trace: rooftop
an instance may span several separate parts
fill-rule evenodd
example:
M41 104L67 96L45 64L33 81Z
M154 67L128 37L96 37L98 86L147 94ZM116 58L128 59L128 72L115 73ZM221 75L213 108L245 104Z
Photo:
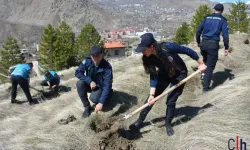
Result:
M125 46L122 42L118 41L112 41L104 43L104 48L125 48Z

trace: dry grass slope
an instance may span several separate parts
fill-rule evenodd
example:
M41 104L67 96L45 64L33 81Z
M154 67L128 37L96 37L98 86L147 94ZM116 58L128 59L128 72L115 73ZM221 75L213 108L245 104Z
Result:
M5 149L25 150L28 149L52 149L50 150L73 149L93 150L100 149L156 149L189 150L193 149L197 150L226 149L228 140L238 135L250 146L250 114L249 89L250 79L248 67L250 63L249 59L250 53L249 46L243 43L248 36L243 34L230 36L231 45L234 49L231 55L227 57L223 57L221 49L219 59L214 73L213 88L211 92L204 96L201 95L201 86L198 75L187 83L183 94L177 102L177 113L174 122L175 135L171 137L166 136L163 119L166 107L163 99L156 104L148 116L139 136L132 136L126 130L129 124L133 122L137 117L137 115L126 121L120 123L118 120L122 115L135 109L142 105L147 96L149 83L148 75L145 74L141 65L140 57L132 57L116 62L112 62L114 73L114 79L113 86L115 91L113 97L114 105L111 110L96 114L87 119L81 119L81 115L83 108L76 91L75 86L77 79L73 76L75 67L61 72L62 78L62 84L66 87L71 87L70 92L66 91L61 93L59 97L43 100L40 105L30 106L26 103L19 105L10 104L9 95L5 90L8 86L0 84L0 148ZM58 120L69 117L69 115L73 115L78 119L66 125L58 125ZM191 73L191 67L196 63L187 57L183 56L187 63ZM33 79L32 85L39 88L38 83L42 78ZM17 99L22 101L26 100L21 90ZM198 51L195 42L188 45ZM32 90L32 94L36 96L37 92Z

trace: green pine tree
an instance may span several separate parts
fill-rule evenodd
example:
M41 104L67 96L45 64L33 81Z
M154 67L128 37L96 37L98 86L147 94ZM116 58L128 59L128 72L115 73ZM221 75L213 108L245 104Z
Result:
M245 33L249 31L249 20L247 14L247 7L248 7L244 2L238 1L238 2L231 4L232 9L230 10L230 14L228 15L226 15L227 21L228 19L229 28L229 32L232 33L237 31L244 32L246 32Z
M190 25L185 22L177 29L174 39L173 37L173 41L177 43L178 44L187 44L191 42L192 40L192 33Z
M192 34L195 35L196 31L203 20L204 18L205 17L213 12L212 11L212 10L209 5L205 4L201 4L203 5L200 5L198 9L196 10L195 14L192 19L191 25L192 29Z
M10 66L12 66L16 65L20 63L24 63L24 56L21 54L20 47L17 42L17 40L11 37L3 44L3 47L1 51L0 50L1 55L0 66L0 73L5 74L3 75L8 75L8 70ZM1 80L4 80L4 78L1 78Z
M44 30L42 36L40 44L40 48L39 52L40 58L40 62L39 64L42 72L43 72L50 69L56 69L55 66L55 62L54 64L55 59L56 41L56 32L54 28L49 24Z
M70 26L65 23L67 22L63 21L62 21L58 28L56 30L56 38L54 56L55 56L54 67L55 70L61 70L69 67L72 66L73 62L70 61L73 61L72 57L74 57L73 45L74 43L74 35L72 30Z
M100 41L100 36L98 32L92 24L86 24L86 26L82 29L80 34L77 38L75 48L78 54L78 61L80 61L84 59L85 57L89 55L90 50L92 46L98 44Z

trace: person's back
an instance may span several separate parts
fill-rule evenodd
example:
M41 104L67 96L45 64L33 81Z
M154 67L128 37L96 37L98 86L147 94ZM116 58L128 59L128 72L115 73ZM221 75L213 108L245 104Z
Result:
M223 17L222 14L224 7L222 4L216 4L214 8L214 13L204 18L204 19L198 28L196 34L196 39L197 43L201 50L201 55L203 56L203 60L207 66L206 72L202 74L201 79L204 80L203 85L203 93L206 93L209 89L210 84L212 77L213 71L216 65L218 58L219 44L221 31L222 33L225 48L224 52L224 55L227 56L228 54L229 43L228 26L226 18ZM200 41L200 37L202 33L202 42Z
M199 26L196 32L196 40L198 45L201 46L201 44L200 37L202 33L202 40L204 41L209 40L207 41L213 43L217 44L220 40L220 35L222 31L222 33L225 49L226 50L228 50L229 46L229 39L228 30L228 26L226 18L222 16L222 13L224 9L224 7L222 4L218 4L214 6L215 11L213 14L209 15L203 19L202 23Z
M206 17L205 18L203 31L202 38L205 39L211 40L220 41L220 35L221 31L223 34L223 38L228 39L227 25L226 21L228 21L219 13L214 13Z
M24 79L28 79L29 78L29 74L31 70L31 67L27 64L18 64L15 68L11 74L11 75L20 76L24 78Z
M181 54L186 54L192 58L197 60L198 56L194 51L189 48L181 46L175 43L168 42L164 42L162 48L163 51L168 58L171 63L172 61L173 65L174 65L180 70L184 71L184 69L187 73L187 69L185 64L183 60L178 54L178 53Z
M23 90L28 100L30 105L37 104L38 102L33 100L30 93L29 88L29 76L33 67L33 64L31 63L26 63L24 64L19 64L15 66L15 68L11 74L11 81L12 85L11 96L11 103L17 103L16 97L17 91L17 85L19 84L20 86Z
M50 75L48 78L45 74L44 76L45 80L50 81L54 79L60 80L60 78L56 72L57 71L51 70L47 71L51 74Z

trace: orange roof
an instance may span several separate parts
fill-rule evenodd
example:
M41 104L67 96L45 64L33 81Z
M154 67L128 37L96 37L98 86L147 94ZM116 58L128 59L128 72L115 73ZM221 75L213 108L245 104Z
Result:
M104 48L125 48L125 45L122 43L118 41L113 41L115 42L108 42L104 43Z

